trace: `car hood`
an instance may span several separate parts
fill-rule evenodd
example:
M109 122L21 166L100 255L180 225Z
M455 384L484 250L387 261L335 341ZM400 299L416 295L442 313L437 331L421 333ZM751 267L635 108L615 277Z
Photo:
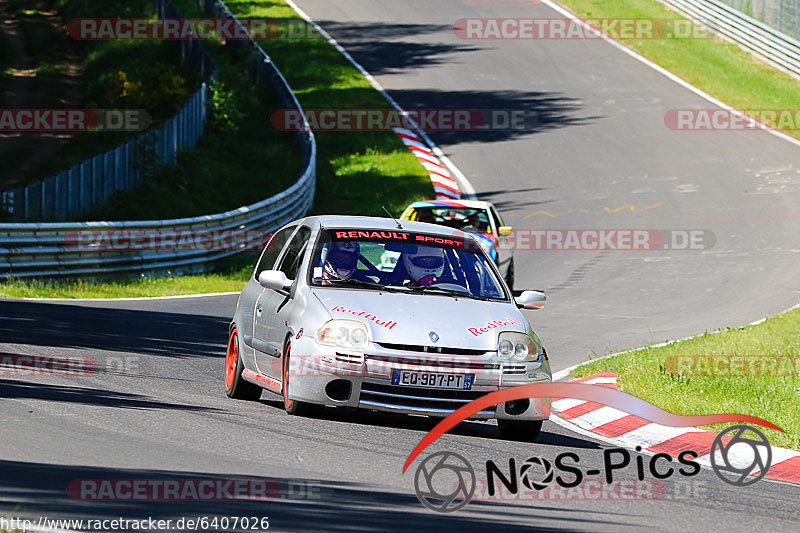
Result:
M362 321L369 327L374 342L488 350L496 350L498 331L512 331L527 332L527 322L513 303L505 302L490 302L437 295L406 294L368 290L351 290L317 287L312 290L333 318L352 319ZM439 338L435 343L431 337Z

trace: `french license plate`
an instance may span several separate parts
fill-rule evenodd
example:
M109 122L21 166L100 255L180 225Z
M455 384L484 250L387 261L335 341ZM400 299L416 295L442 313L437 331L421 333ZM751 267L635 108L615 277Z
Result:
M392 377L392 384L395 385L417 387L471 390L474 374L453 374L429 372L394 370Z

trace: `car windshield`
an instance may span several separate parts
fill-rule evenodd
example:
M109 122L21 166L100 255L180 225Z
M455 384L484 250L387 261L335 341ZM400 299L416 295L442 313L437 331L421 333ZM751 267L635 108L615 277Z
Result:
M332 229L322 231L315 250L309 275L309 283L314 286L341 287L469 297L475 299L508 300L508 295L479 245L471 238L393 230Z
M416 221L431 223L442 225L472 233L492 233L489 215L486 209L480 208L457 207L451 206L419 206L410 209L405 218Z

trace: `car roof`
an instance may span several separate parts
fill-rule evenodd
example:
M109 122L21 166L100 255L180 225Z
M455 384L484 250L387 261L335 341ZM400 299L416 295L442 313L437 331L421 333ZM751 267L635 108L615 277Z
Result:
M459 207L474 208L481 209L479 208L487 209L491 206L490 202L475 200L427 200L425 201L420 201L414 202L407 207L414 207L412 208L423 207Z
M398 230L397 225L398 221L389 218L377 217L340 215L322 215L304 218L302 222L311 222L316 221L320 223L323 228L328 229L351 228L358 228L382 230ZM414 231L439 234L462 237L469 235L459 230L436 224L404 220L399 220L403 230L408 231Z

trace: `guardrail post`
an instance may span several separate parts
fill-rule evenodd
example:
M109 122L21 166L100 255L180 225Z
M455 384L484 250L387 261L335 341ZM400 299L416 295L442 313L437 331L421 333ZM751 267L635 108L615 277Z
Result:
M92 192L92 169L91 160L87 160L80 164L81 188L81 193L80 206L81 211L89 209L91 204Z
M53 216L57 218L63 218L61 207L60 195L61 181L61 174L59 173L51 178L54 182L53 207Z
M93 204L99 201L103 197L104 183L104 177L102 155L99 155L92 158L92 192L91 201Z
M178 137L179 132L178 129L178 117L173 117L170 121L171 142L170 145L170 163L173 163L175 160L175 155L178 149L179 144Z
M103 162L104 185L102 197L105 200L109 198L113 193L114 189L116 186L116 181L113 151L109 151L102 154Z
M130 140L124 146L124 150L123 155L124 159L123 163L124 185L124 190L130 190L133 184L133 179L132 175L133 171L131 167L132 163L134 141Z

